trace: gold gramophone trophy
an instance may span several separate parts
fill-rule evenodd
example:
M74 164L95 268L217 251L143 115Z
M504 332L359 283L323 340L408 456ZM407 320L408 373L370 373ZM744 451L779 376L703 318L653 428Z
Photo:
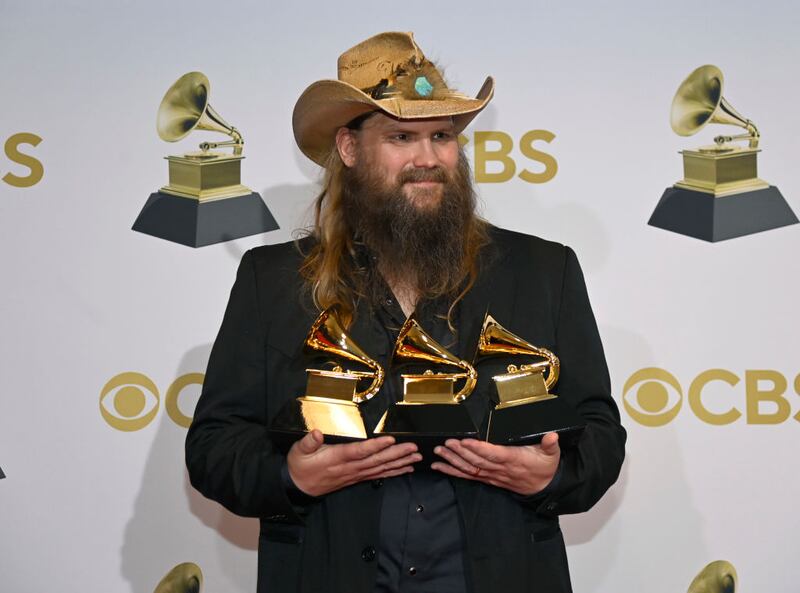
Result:
M478 431L465 406L460 404L472 393L477 381L477 373L471 364L456 357L425 332L412 315L406 321L401 329L395 344L392 360L396 363L431 363L438 366L455 367L461 371L452 373L434 372L433 368L418 374L400 374L403 381L403 400L396 403L385 412L374 431L376 436L391 435L399 441L412 441L417 443L424 458L431 458L433 447L449 438L478 438ZM461 388L455 393L455 384L463 380Z
M509 364L506 373L494 376L493 381L496 388L495 407L490 412L486 440L495 444L512 445L525 445L539 443L547 432L558 433L561 446L569 446L577 441L586 424L573 408L562 399L549 392L558 379L560 363L556 355L547 349L533 345L502 327L492 316L487 313L481 330L476 356L476 364L479 359L492 356L533 356L540 359L536 362L518 365Z
M368 400L378 393L384 379L384 371L380 365L366 354L344 331L333 314L325 309L314 322L304 343L307 351L324 353L340 359L361 364L370 369L370 371L345 370L335 361L330 370L307 369L307 382L305 394L287 402L276 415L270 426L270 434L275 441L286 448L310 431L317 429L323 433L326 443L347 442L368 438L358 404ZM358 391L359 381L371 381L364 389Z
M169 164L169 183L150 196L132 228L137 231L192 247L204 246L277 229L278 225L259 195L243 185L240 180L243 142L242 134L222 118L209 104L210 84L206 76L199 72L191 72L182 76L169 88L161 102L157 117L157 131L160 138L168 142L178 142L196 129L224 133L232 138L226 142L201 142L199 151L165 157ZM232 147L232 154L211 150L219 147Z
M674 132L681 136L690 136L697 133L710 123L732 125L744 128L746 133L735 135L719 135L714 138L714 144L691 150L683 150L684 178L665 191L648 223L653 226L712 242L742 236L796 223L799 221L777 188L758 178L757 168L760 134L754 123L737 112L723 96L723 74L715 65L705 65L694 70L679 87L672 101L670 123ZM748 145L735 144L745 140Z

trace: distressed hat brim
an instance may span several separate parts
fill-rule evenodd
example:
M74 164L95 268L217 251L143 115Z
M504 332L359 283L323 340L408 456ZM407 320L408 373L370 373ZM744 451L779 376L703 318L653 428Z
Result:
M394 97L376 100L360 89L346 82L338 80L324 80L313 83L302 93L295 106L292 120L295 139L301 151L316 164L324 165L334 145L337 130L362 114L374 111L379 111L397 119L412 120L451 116L453 120L456 133L460 133L488 104L494 94L494 79L488 76L481 88L474 98L457 95L435 100Z

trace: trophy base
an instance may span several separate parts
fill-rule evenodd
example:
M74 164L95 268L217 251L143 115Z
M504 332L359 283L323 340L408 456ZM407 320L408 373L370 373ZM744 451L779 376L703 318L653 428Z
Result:
M715 242L761 232L798 223L798 219L778 189L772 185L766 188L722 197L716 197L709 193L677 187L671 187L666 189L648 222L649 225L710 242Z
M442 459L432 452L435 447L442 444L448 439L480 438L479 433L468 413L465 406L457 404L408 404L398 403L388 409L379 422L374 432L375 436L394 436L397 442L414 442L423 458L421 463L414 467L428 470L431 462Z
M219 199L249 195L252 191L240 183L241 175L241 163L243 156L208 151L191 153L181 156L171 156L165 157L169 164L169 184L160 190L163 193L196 199L202 202Z
M714 145L696 150L683 150L684 179L676 183L675 187L708 193L718 197L768 188L769 184L757 177L757 157L758 149L727 145L718 146Z
M546 433L553 432L559 434L559 447L566 448L576 444L586 425L585 421L566 403L557 396L529 403L491 410L490 414L486 440L490 443L504 445L527 445L540 443Z
M134 223L132 230L191 247L200 247L279 229L277 223L258 193L252 193L248 195L203 202L196 199L181 197L161 192L152 193Z
M368 438L358 406L354 402L341 401L305 396L288 401L281 409L272 421L269 430L270 437L283 452L288 451L292 444L313 430L320 430L323 434L325 443L332 444L358 441Z

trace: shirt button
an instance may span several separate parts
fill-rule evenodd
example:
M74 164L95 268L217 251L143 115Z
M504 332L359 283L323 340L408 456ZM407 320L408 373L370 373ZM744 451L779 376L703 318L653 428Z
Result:
M383 479L376 479L371 482L372 487L375 489L381 488L383 484Z
M424 506L420 504L416 507L416 511L419 513L422 513L424 510Z
M366 562L370 562L374 560L376 555L376 551L374 547L370 546L366 546L361 553L362 560Z
M408 570L408 574L412 576L414 576L416 573L417 572L416 568L412 566Z
M557 506L557 503L553 502L549 502L545 507L545 508L548 512L552 512L556 510Z
M394 300L391 298L387 298L386 300L386 304L387 306L391 306L394 304Z

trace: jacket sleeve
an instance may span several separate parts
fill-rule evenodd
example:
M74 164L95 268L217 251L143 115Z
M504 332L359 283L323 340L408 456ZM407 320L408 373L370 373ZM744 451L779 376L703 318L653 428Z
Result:
M273 448L267 433L266 371L265 346L268 321L262 315L252 251L248 251L242 258L220 330L213 346L201 394L186 440L186 461L191 484L205 496L217 501L236 514L293 523L302 523L297 507L293 507L283 486L282 472L285 456Z
M559 356L562 372L553 392L568 401L586 421L587 426L575 448L563 449L558 478L535 499L538 513L549 516L587 511L594 505L617 479L625 454L626 433L620 422L619 411L611 395L610 379L598 330L591 308L582 272L574 252L567 246L560 301L557 312L555 353Z

